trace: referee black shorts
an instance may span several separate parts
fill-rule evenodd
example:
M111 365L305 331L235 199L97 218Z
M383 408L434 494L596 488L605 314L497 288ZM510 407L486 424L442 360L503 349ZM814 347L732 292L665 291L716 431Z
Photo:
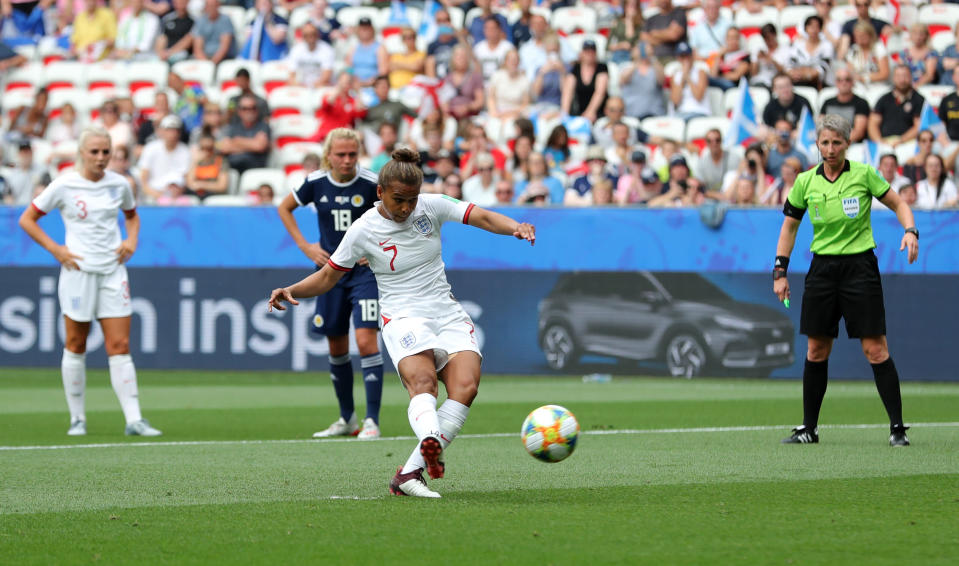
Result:
M805 278L805 287L802 302L800 333L809 336L826 336L834 338L838 337L838 325L840 318L844 319L849 338L886 335L886 328L883 293L877 259L873 250L857 254L847 255L815 255Z

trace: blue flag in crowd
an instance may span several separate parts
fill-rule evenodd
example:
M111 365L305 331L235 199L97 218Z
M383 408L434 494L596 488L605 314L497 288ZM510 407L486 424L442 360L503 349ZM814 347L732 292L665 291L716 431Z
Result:
M806 106L803 106L798 122L797 139L796 143L799 149L805 153L810 162L815 162L819 161L818 150L816 143L816 129L815 122L811 113Z
M407 12L407 7L405 1L395 1L390 3L390 12L387 24L393 26L400 25L410 25L410 21Z
M919 132L930 130L937 138L945 129L944 124L943 124L932 105L926 100L924 102L920 117Z
M424 38L427 44L433 43L438 35L437 25L435 19L436 13L443 7L437 0L427 0L423 6L422 19L418 31L418 35Z
M875 141L868 139L864 140L864 163L873 167L873 168L878 170L879 160L880 155L879 146Z
M758 128L758 121L756 115L756 109L750 93L747 81L743 77L739 84L736 104L733 109L729 130L725 136L727 148L743 144L756 136Z

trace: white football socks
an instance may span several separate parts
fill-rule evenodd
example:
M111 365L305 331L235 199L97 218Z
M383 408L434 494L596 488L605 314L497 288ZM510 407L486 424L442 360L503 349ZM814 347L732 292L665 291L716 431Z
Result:
M135 367L129 354L109 356L108 360L111 383L121 406L127 425L142 419L140 408Z
M441 432L440 441L444 451L460 432L469 413L470 407L451 399L447 399L437 411Z
M62 379L67 403L70 415L70 422L72 423L77 420L85 421L85 385L86 379L85 354L78 354L64 349L61 364Z
M408 410L408 418L414 433L419 441L429 436L439 438L441 431L436 409L437 398L429 393L422 393L411 398ZM408 473L416 469L425 469L425 463L419 451L419 444L412 453L401 473Z

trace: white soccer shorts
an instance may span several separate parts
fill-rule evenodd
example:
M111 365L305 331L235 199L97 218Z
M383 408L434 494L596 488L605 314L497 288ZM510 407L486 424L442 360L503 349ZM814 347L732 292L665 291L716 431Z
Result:
M383 341L392 360L397 367L403 358L432 349L435 358L436 372L441 371L449 361L451 355L463 351L472 351L482 356L477 343L474 324L466 312L459 308L448 314L433 318L412 317L389 320L382 328Z
M89 322L95 319L128 317L132 315L131 299L127 271L125 265L119 265L114 271L108 274L94 273L67 269L62 266L58 284L59 301L62 313L72 320L79 322Z

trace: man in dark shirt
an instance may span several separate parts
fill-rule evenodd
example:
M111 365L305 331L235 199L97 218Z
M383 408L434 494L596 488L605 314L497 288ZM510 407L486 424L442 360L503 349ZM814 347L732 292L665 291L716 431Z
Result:
M228 125L226 131L225 138L218 143L218 150L226 156L231 167L241 174L247 169L265 167L270 150L270 129L265 119L259 119L256 101L253 96L241 96L237 106L238 119Z
M374 80L373 88L379 102L367 109L366 115L364 120L375 132L385 121L398 126L402 121L404 116L415 117L417 116L416 112L400 102L389 99L389 91L390 91L389 80L387 76L381 75Z
M656 57L672 59L676 54L676 48L680 42L685 42L687 38L687 25L686 12L679 8L674 8L670 0L658 0L657 5L660 11L646 22L645 29L641 34L641 39L653 47L653 53Z
M270 115L270 111L267 101L254 93L251 87L251 77L249 71L245 68L239 68L235 75L236 86L240 88L240 93L230 98L227 105L227 118L230 123L236 121L238 115L237 111L237 107L241 98L247 96L251 97L255 100L258 111L258 119L263 120L268 119Z
M773 79L773 97L767 104L763 112L763 123L772 129L778 120L784 119L790 122L794 127L797 123L803 107L806 107L808 112L812 113L812 109L807 99L794 93L792 79L786 73L778 73Z
M920 115L924 101L923 97L913 89L911 72L908 66L901 64L895 67L893 74L893 90L883 95L877 102L870 116L868 128L869 139L877 143L884 143L894 147L900 144L915 139L918 135Z
M444 9L439 9L434 16L437 28L437 38L427 48L426 75L441 79L445 78L448 72L453 49L459 42L451 23L450 14Z
M190 57L193 38L190 32L193 26L193 21L187 11L188 0L173 0L173 10L165 14L161 20L161 27L162 31L157 38L155 48L158 57L172 64Z
M820 115L829 114L837 114L846 119L852 126L850 137L852 143L862 142L866 135L870 110L868 102L864 99L853 93L853 79L851 71L846 67L841 67L834 73L838 92L835 96L824 101L821 107Z
M959 94L955 91L944 97L940 103L938 110L938 116L945 126L945 133L948 137L948 139L954 142L959 141ZM959 65L953 71L953 78L959 80Z

